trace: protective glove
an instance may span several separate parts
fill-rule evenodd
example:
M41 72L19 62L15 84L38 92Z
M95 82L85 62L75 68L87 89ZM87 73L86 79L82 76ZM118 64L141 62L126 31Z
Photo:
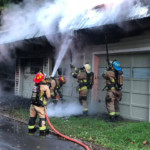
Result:
M54 92L51 92L51 98L54 99L55 97L55 96Z
M72 76L75 78L77 78L77 74L76 73L72 73Z
M46 106L47 104L47 102L45 101L43 101L43 105Z

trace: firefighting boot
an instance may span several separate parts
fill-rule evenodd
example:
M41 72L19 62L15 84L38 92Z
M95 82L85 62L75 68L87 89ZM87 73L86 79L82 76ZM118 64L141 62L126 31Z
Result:
M30 135L34 135L34 134L36 131L35 123L36 117L37 116L33 117L30 117L28 125L28 134Z
M109 119L105 121L108 122L116 122L115 117L116 116L109 116Z
M123 119L123 117L122 119L120 115L115 115L115 120L118 121L122 121Z
M30 135L34 135L36 131L36 130L35 126L33 129L28 129L28 134Z
M83 111L83 117L87 117L88 115L88 111Z
M49 129L45 129L47 130L40 130L39 136L40 135L41 136L45 136L49 134L50 133Z

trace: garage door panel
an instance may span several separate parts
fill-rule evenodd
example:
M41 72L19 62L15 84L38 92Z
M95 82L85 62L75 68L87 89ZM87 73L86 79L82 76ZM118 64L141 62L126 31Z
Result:
M124 80L123 86L122 90L125 91L130 91L131 90L131 86L130 81L126 81Z
M126 118L130 118L130 109L129 105L124 105L120 104L120 112L122 116Z
M136 55L136 57L133 57L133 59L132 66L135 67L144 67L142 66L146 67L150 67L150 62L149 64L150 58L150 54L142 54L140 55Z
M102 100L100 101L105 101L105 97L107 92L105 91L99 91L98 94L98 99Z
M130 103L130 93L125 93L123 92L122 100L121 103L131 104Z
M144 81L140 80L142 81L135 80L137 81L133 81L133 90L134 92L138 92L139 93L144 92L148 93L149 91L149 82L148 81Z
M120 62L121 62L122 67L131 67L131 56L129 55L122 55L116 56L118 55L111 55L113 56L109 56L110 61L111 60L115 60L116 59ZM100 56L99 67L106 67L108 65L106 61L106 55L103 55L103 57ZM128 57L128 62L127 60Z
M133 68L133 79L144 79L148 80L150 77L150 68L146 67L142 67L144 68L137 67L139 68Z
M131 89L131 85L129 79L128 81L124 81L123 88L122 90L125 91L130 91ZM106 83L107 82L103 79L100 79L99 82L98 86L99 90L101 90L105 87Z
M131 67L131 56L129 55L124 55L126 54L122 55L118 55L120 56L114 55L115 56L110 56L111 61L112 60L116 59L117 61L121 62L121 66L124 67ZM128 57L128 62L127 60Z
M106 107L105 102L101 101L103 102L100 102L99 107L100 105L99 110L99 111L103 113L107 113L107 111Z
M148 107L149 105L149 95L133 94L132 95L132 104L139 105L144 107Z
M134 107L133 105L132 110L132 115L133 117L138 119L139 120L148 120L149 109L138 107Z

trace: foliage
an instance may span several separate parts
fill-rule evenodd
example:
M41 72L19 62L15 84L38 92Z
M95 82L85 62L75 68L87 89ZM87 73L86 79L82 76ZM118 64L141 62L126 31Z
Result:
M8 4L13 3L18 3L22 1L23 0L0 0L0 16L1 18L1 13L4 9L8 7Z
M21 0L0 0L0 6L2 6L6 5L10 3L17 3L23 1Z
M150 124L147 122L133 122L125 121L114 123L109 123L97 118L91 118L75 117L71 117L67 119L63 118L50 118L50 120L57 130L64 134L74 138L76 138L92 142L114 150L149 150L150 148L150 133L149 135L150 128ZM14 110L12 113L14 116L28 120L29 113L28 110L22 110Z

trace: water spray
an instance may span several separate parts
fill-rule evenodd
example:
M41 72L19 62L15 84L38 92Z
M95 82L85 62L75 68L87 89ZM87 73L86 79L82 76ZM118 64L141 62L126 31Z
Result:
M59 67L62 61L62 60L64 57L70 45L72 40L70 36L67 35L63 41L63 43L61 45L60 50L58 54L54 68L51 76L54 77L57 71L57 70Z

